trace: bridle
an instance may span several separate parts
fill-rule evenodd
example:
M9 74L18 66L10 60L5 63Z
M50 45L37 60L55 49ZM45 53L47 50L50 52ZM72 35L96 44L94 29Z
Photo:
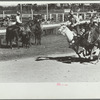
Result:
M62 27L64 28L59 32L63 33L61 32L66 33L62 31L64 31L66 27Z

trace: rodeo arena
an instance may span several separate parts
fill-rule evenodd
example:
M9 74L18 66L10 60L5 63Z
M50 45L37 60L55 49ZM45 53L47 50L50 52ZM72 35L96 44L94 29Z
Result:
M0 82L96 82L100 81L100 65L99 67L100 61L99 62L100 57L100 4L92 4L88 3L78 4L74 3L70 4L67 3L63 4L48 4L38 5L38 3L36 4L19 4L15 6L0 6ZM98 5L98 9L96 8Z

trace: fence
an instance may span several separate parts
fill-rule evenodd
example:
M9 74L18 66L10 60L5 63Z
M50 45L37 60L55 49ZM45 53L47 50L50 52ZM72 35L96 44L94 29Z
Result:
M62 22L67 21L67 19L68 13L49 13L48 15L48 19L53 19L53 21L59 23L57 22ZM81 12L78 13L76 12L73 13L79 17L81 17L82 20L87 19L89 19L93 14L93 13ZM33 13L29 13L31 14L22 14L22 17L23 21L28 20L29 17L33 18L33 15L37 15ZM0 20L6 16L9 15L15 16L17 14L7 14L6 12L6 15L3 11L3 14L0 14ZM47 15L45 14L41 14L42 18L46 21L47 21ZM98 14L99 17L100 15L100 13L95 13L94 12L95 15ZM14 19L14 18L13 17L13 19Z

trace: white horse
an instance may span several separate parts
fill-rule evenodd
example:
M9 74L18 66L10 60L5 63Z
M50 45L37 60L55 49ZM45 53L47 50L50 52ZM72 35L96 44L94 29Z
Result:
M63 35L66 36L67 39L69 43L74 42L74 36L77 36L75 32L71 31L66 25L67 24L63 24L63 26L62 24L58 31L59 32Z
M74 37L78 35L73 31L72 31L68 28L66 24L62 24L58 31L59 32L66 37L68 42L69 42L69 47L71 47L76 53L76 55L77 53L79 57L81 57L80 54L79 52L78 54L79 46L80 45L74 45L75 42Z
M81 57L80 54L83 53L83 56L86 57L91 57L92 53L91 54L87 56L86 52L90 50L91 50L91 52L94 47L94 45L92 45L89 43L88 42L86 39L82 40L83 41L79 40L79 42L77 38L76 39L74 39L76 35L76 38L77 36L77 34L73 31L72 31L68 28L66 24L65 24L61 25L61 26L58 31L59 32L66 37L68 42L69 42L69 45L76 53L76 55L77 53L79 57ZM83 50L81 51L79 51L79 47L82 47ZM80 44L80 42L81 42L81 43ZM71 45L72 46L70 46L70 45ZM88 49L87 50L87 48L88 48Z

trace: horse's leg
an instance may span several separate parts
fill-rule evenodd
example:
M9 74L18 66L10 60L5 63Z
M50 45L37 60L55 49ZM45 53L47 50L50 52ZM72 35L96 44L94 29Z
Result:
M8 38L9 38L7 34L9 33L7 31L6 33L6 45L8 48Z
M19 48L19 38L20 37L16 36L16 43L18 50Z
M36 43L36 37L37 39L36 34L34 38L35 38L35 45Z
M81 54L82 53L85 58L86 56L86 52L88 51L84 48L82 48L83 50L78 53Z
M10 39L10 47L12 50L12 39Z
M34 36L32 32L30 39L31 44L33 45L34 44L35 34Z
M37 46L39 43L39 37L37 35L36 42Z
M38 44L41 45L41 38L40 33L38 39Z
M79 58L81 58L80 54L78 53L79 47L80 46L74 46L76 45L72 46L72 49L75 51ZM76 47L76 48L75 49L75 47Z
M17 47L19 50L19 44L18 40L16 40Z
M29 38L28 45L31 46L31 38L32 36L30 32Z
M37 43L36 43L38 46L39 42L39 38L37 36Z
M100 54L100 48L99 51L97 62L99 62Z
M76 46L76 52L78 55L80 59L81 57L79 51L78 53L79 47L80 46Z
M23 42L22 43L22 47L24 47Z
M90 55L90 60L94 59L93 58L93 50L92 48Z
M7 42L6 46L8 47L8 39L6 39L6 44Z

